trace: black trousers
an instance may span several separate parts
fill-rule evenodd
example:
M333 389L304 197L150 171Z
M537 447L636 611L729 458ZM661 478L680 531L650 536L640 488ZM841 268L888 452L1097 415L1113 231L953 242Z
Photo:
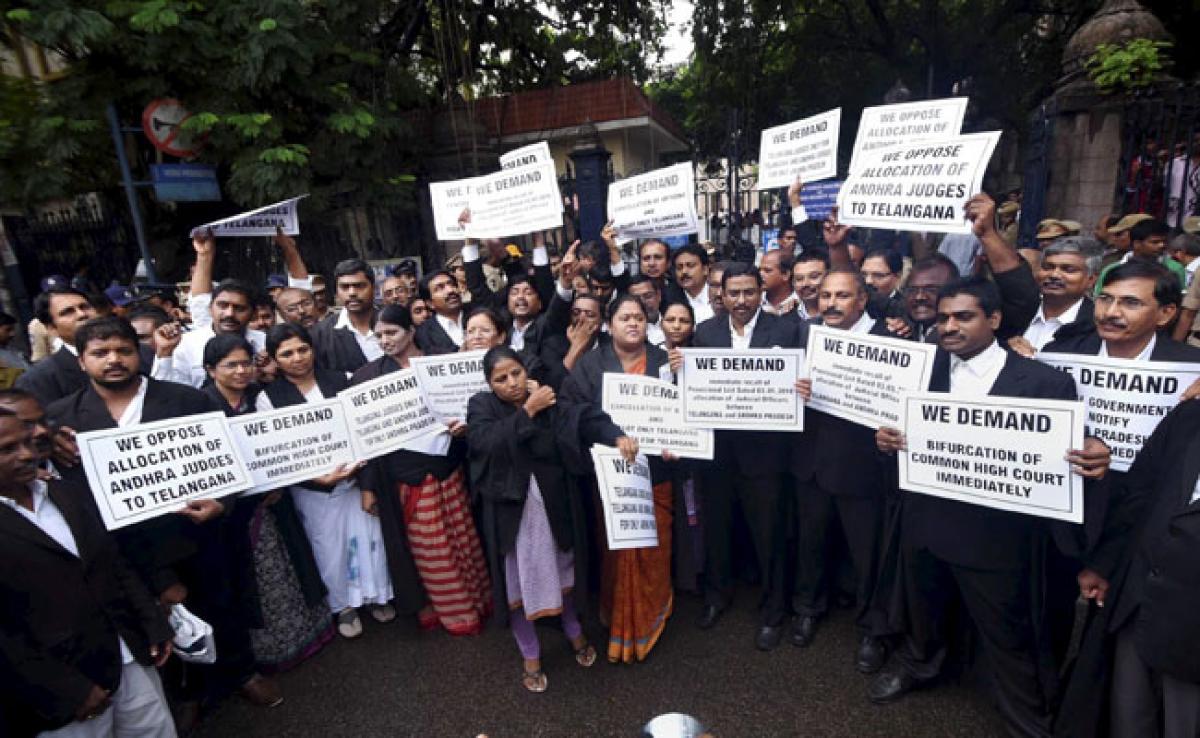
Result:
M701 506L704 524L705 563L703 580L706 604L724 609L732 602L734 587L732 539L734 502L739 502L749 530L762 575L763 596L760 605L761 622L765 625L778 625L784 618L783 547L785 532L782 498L782 475L749 476L734 473L713 463L707 467L701 476Z
M838 525L843 533L855 574L856 622L861 631L878 636L883 629L883 616L871 605L880 563L884 501L881 497L850 496L832 494L811 481L796 486L796 512L798 531L795 549L796 556L792 604L795 614L820 617L828 611L829 593L837 572L837 562L829 537L834 525Z
M936 677L945 659L945 633L946 615L954 597L960 596L981 637L983 653L988 662L998 708L1011 734L1017 736L1049 736L1051 728L1050 710L1039 675L1038 646L1032 621L1031 587L1028 562L1012 562L1020 568L992 571L967 568L943 560L926 549L906 546L903 551L903 580L909 627L903 646L897 653L898 663L920 681Z

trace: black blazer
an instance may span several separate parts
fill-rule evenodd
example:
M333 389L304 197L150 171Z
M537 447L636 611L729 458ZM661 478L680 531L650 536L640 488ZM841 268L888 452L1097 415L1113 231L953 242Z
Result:
M903 492L902 528L904 537L910 547L928 549L940 558L955 564L981 570L998 571L1022 569L1028 565L1028 553L1033 550L1034 535L1048 531L1046 522L1036 517L917 493ZM1074 380L1068 375L1043 364L1008 351L1006 361L988 395L1001 397L1076 400ZM950 355L940 348L935 358L930 388L931 392L949 392Z
M322 367L350 374L365 365L368 361L352 331L346 328L336 328L336 320L325 320L318 323L310 330L318 365Z
M571 317L571 305L570 301L563 300L555 291L546 308L538 315L534 319L524 334L524 343L523 350L533 356L540 356L543 347L548 339L553 336L565 336ZM505 307L504 315L508 313Z
M80 366L78 357L64 346L52 355L34 365L31 369L21 374L16 381L15 387L33 394L45 409L53 402L84 388L88 383L88 378ZM149 376L155 358L153 350L139 343L139 355L140 361L139 372L143 375Z
M718 430L714 433L714 464L727 467L745 476L755 477L776 474L786 469L784 456L789 445L795 441L787 436L807 435L765 431L748 431ZM750 348L767 348L772 347L793 348L806 346L808 325L799 321L792 321L760 311L750 342ZM729 315L718 315L697 325L692 344L699 348L732 348Z
M1065 326L1057 332L1054 340L1043 348L1044 353L1064 353L1080 355L1098 355L1102 345L1102 340L1096 331L1093 322L1092 330L1085 332L1073 332L1064 338L1061 333L1070 326ZM1200 362L1200 348L1176 341L1164 333L1159 333L1150 357L1150 361L1172 362Z
M66 480L49 482L48 494L68 523L80 554L77 558L16 511L0 504L0 660L6 679L0 702L9 729L18 735L31 735L67 725L94 685L114 691L120 682L122 663L117 637L122 638L140 664L151 665L150 647L174 636L163 614L143 584L120 555L116 546L86 502L91 495Z
M1200 562L1200 501L1191 502L1200 472L1200 402L1190 400L1178 406L1158 425L1125 477L1129 492L1137 502L1132 508L1135 522L1125 568L1108 597L1116 604L1110 629L1115 631L1133 619L1138 653L1152 667L1187 682L1200 682Z
M197 549L195 525L180 515L165 515L112 532L122 552L155 594L180 581L175 569L178 564L195 554ZM186 385L149 378L142 413L142 422L146 423L220 410L218 405L202 392ZM92 386L88 386L50 405L47 409L47 416L61 425L83 432L117 428L117 424ZM81 466L60 470L81 489L87 489L86 476Z
M426 354L431 355L453 353L460 350L460 346L455 343L440 324L435 314L429 316L423 323L416 328L415 337L416 344ZM462 313L465 324L466 309Z
M504 311L507 307L507 288L493 292L487 284L483 268L483 260L479 259L463 262L467 282L466 286L470 297L470 306L484 306ZM533 285L543 305L548 305L555 292L553 272L549 264L534 266L532 270ZM524 272L526 266L520 261L506 261L503 267L508 280Z
M1075 320L1058 328L1053 337L1052 341L1061 341L1081 335L1095 332L1094 311L1094 303L1090 296L1084 296Z

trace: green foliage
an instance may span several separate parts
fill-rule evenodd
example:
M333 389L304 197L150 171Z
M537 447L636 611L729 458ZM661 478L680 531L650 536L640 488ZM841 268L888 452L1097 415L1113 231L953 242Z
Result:
M1163 52L1172 47L1172 43L1155 41L1144 38L1134 38L1123 44L1101 44L1085 63L1089 76L1101 91L1108 93L1133 90L1149 85L1157 78L1164 68Z

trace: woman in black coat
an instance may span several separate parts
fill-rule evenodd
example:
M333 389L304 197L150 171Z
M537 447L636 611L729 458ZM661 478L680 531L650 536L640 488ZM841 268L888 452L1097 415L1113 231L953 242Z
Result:
M484 505L483 526L497 599L497 611L511 610L510 625L524 659L523 685L532 692L546 691L547 679L541 668L540 647L532 621L559 614L577 661L586 668L595 662L596 650L586 642L570 592L581 582L582 539L580 500L567 465L577 466L581 457L576 437L557 405L553 388L530 381L521 355L507 346L497 346L485 353L483 366L491 391L477 393L469 402L467 423L472 486Z

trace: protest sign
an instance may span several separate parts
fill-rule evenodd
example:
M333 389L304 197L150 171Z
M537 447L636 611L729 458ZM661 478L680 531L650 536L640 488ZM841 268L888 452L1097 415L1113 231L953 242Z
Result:
M801 349L752 349L746 350L686 348L681 350L684 358L684 366L680 376L684 423L690 427L705 428L800 432L804 428L803 402L794 387L801 375L805 352Z
M845 180L834 180L814 183L805 186L801 192L801 199L809 219L823 220L829 217L837 203L837 197Z
M547 142L541 141L508 152L499 156L499 162L502 170L508 170L535 163L554 162Z
M1078 395L1087 407L1087 429L1089 434L1102 440L1111 450L1110 468L1127 472L1145 442L1163 418L1178 405L1183 394L1200 376L1200 364L1191 363L1140 361L1069 354L1040 352L1035 356L1038 360L1071 374L1075 380Z
M591 449L604 518L608 550L618 550L656 547L658 543L657 525L654 510L653 488L648 462L644 454L639 454L633 463L626 461L616 449L597 445Z
M603 374L602 397L602 408L627 434L636 439L642 452L651 455L660 455L665 450L681 457L711 460L713 456L713 435L711 431L684 426L682 415L682 403L679 388L668 382L652 377L612 372Z
M414 369L408 368L344 390L337 396L344 409L355 459L362 460L374 458L405 447L424 436L444 430L445 426L427 409Z
M300 233L297 209L298 202L308 195L302 195L290 199L227 218L202 225L192 229L190 236L195 237L211 230L214 237L240 237L275 236L279 227L285 234L294 236Z
M223 413L213 412L118 428L81 433L76 436L83 467L98 509L107 529L112 530L181 510L189 500L220 497L247 489L252 483L232 442Z
M617 232L617 241L622 244L637 238L661 237L694 233L698 230L695 196L695 182L691 163L681 163L611 183L608 192L608 215Z
M251 478L255 492L265 492L317 477L334 470L337 466L354 460L344 410L339 399L329 400L232 417L227 420L231 437Z
M763 130L761 136L759 156L757 189L766 189L790 186L798 176L806 183L834 177L837 172L837 156L841 109L834 109L802 120Z
M903 394L910 392L924 392L929 385L936 345L834 329L815 325L810 327L806 354L808 374L812 382L812 398L807 407L876 429L882 426L899 427L903 417Z
M429 190L436 237L439 241L463 240L466 236L466 231L459 223L459 219L464 210L468 208L470 203L470 184L473 180L469 178L460 180L430 183Z
M852 154L849 173L854 174L863 163L863 156L870 152L888 148L902 144L951 138L959 135L969 100L965 97L929 100L869 107L863 109Z
M470 179L468 195L471 220L466 224L465 235L470 238L499 238L545 230L562 226L563 209L553 161L530 164Z
M981 192L984 174L1001 134L997 131L903 145L864 154L860 168L852 172L840 190L838 200L840 222L849 225L899 230L966 234L971 232L971 223L964 218L964 204L975 194Z
M483 370L482 359L486 351L475 351L410 358L410 364L416 375L429 410L443 423L453 419L466 420L468 400L475 394L489 389Z
M899 454L900 488L975 505L1077 523L1083 522L1083 479L1072 472L1065 456L1069 450L1083 448L1085 410L1082 402L988 396L972 399L955 399L944 393L906 394L904 430L908 449Z

